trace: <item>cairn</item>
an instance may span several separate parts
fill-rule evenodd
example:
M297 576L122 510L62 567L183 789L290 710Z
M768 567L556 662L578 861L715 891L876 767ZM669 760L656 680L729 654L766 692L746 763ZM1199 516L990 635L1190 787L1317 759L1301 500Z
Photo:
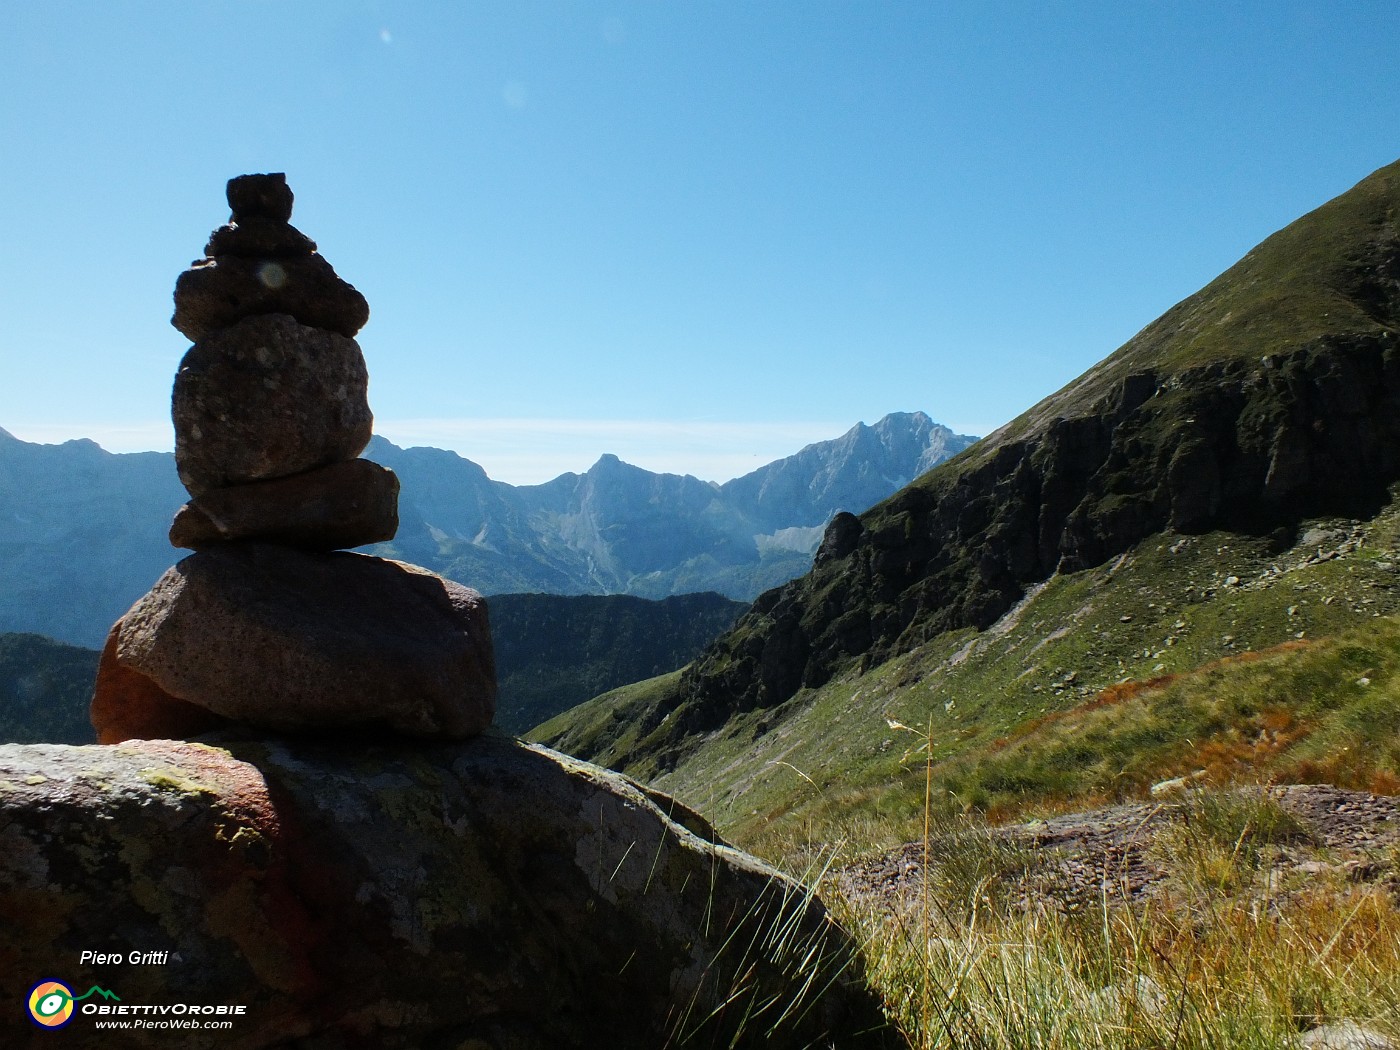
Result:
M182 738L235 724L279 732L385 730L419 737L461 739L485 731L495 711L495 673L485 602L478 593L420 568L343 549L394 538L399 484L393 472L359 457L371 435L367 369L355 336L369 318L365 297L338 276L310 239L290 225L293 195L282 174L243 175L227 183L231 221L212 232L205 254L177 279L173 325L194 343L178 367L172 398L177 471L191 498L171 524L171 543L196 552L173 567L112 627L102 656L90 715L102 744L134 738Z

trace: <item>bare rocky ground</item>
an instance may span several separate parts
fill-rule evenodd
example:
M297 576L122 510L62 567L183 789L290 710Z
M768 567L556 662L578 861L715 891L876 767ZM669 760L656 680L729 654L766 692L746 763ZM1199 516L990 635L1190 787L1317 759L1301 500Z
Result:
M969 844L967 833L934 837L926 850L933 879L938 880L940 860L955 850L976 849L987 857L986 877L997 882L998 896L1024 908L1047 907L1073 912L1095 903L1141 903L1173 890L1165 835L1175 833L1179 844L1198 811L1180 795L1156 801L1126 804L987 830L978 844ZM1262 847L1260 870L1250 889L1276 904L1316 879L1341 877L1351 882L1378 885L1400 897L1400 798L1321 785L1294 785L1272 788L1268 792L1283 810L1297 818L1297 828ZM836 882L845 896L897 909L917 903L924 888L925 845L914 841L883 854L858 861L838 873Z

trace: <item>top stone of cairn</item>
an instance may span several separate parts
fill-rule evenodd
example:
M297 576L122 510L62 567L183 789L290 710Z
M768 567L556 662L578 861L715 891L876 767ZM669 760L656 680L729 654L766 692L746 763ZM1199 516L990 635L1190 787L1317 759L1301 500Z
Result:
M247 174L230 179L227 184L227 199L232 212L232 221L236 223L258 218L272 219L281 222L288 222L291 218L294 197L283 172L262 174Z

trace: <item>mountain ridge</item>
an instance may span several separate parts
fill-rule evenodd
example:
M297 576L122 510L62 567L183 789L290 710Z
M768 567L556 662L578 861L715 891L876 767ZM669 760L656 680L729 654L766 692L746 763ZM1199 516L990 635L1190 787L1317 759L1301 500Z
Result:
M929 459L972 443L919 413L892 413L871 428L860 423L843 437L803 448L811 493L789 481L785 490L727 498L722 485L683 475L653 474L605 454L584 474L567 473L538 486L514 486L492 480L479 465L451 451L427 448L402 449L376 436L365 454L401 475L400 530L394 541L365 549L421 565L487 593L629 593L656 600L673 594L714 591L742 601L807 569L820 534L821 516L832 501L870 499L881 479L909 477ZM30 444L5 433L0 451L0 632L34 632L74 644L99 647L111 623L180 555L165 542L171 516L185 499L169 453L110 453L86 438L55 445ZM863 470L850 437L868 431L887 435L861 447L882 459ZM785 458L745 476L751 488L761 489L765 471L794 472Z
M947 635L985 631L1047 580L1099 567L1163 532L1191 536L1222 528L1260 537L1282 551L1295 544L1300 521L1332 514L1368 518L1387 502L1387 487L1400 475L1400 165L1396 162L1270 237L1199 292L1178 304L1101 362L1000 429L862 514L834 517L809 574L761 595L747 614L678 678L651 687L631 752L621 755L628 768L670 769L733 718L773 709L843 676L859 676ZM559 739L557 723L544 738Z

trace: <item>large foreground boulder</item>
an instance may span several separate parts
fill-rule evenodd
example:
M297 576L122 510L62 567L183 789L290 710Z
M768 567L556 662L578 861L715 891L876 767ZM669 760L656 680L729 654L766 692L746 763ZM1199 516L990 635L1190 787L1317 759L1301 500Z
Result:
M0 1013L0 1046L24 1046L31 1037L67 1047L410 1048L417 1050L710 1047L904 1047L862 981L849 939L802 888L754 859L696 833L709 830L693 814L615 774L497 735L459 744L328 742L229 739L213 744L146 740L116 746L0 745L0 992L14 1008ZM71 995L73 1015L62 1038L30 1026L22 1005L36 986L39 1006L54 1010ZM224 1029L150 1027L171 1022L229 1022ZM131 1029L97 1028L104 1019L133 1021Z

